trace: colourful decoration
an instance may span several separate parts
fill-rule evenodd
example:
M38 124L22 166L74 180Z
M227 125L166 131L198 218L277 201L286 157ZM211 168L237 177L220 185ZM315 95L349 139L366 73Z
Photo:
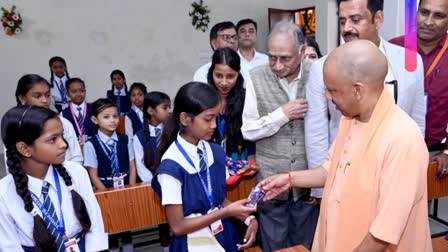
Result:
M304 10L299 10L299 24L303 27L305 28L305 33L306 35L310 34L314 34L316 32L315 21L316 14L315 12L315 8L313 7L314 8L302 9Z
M190 17L192 17L192 22L193 28L194 26L196 30L204 32L208 29L208 25L210 21L210 19L209 15L210 11L208 7L204 5L203 0L199 0L198 2L194 2L190 5L194 8L193 9L189 14Z
M22 23L22 19L20 14L16 11L16 6L12 6L11 10L9 10L9 11L2 7L1 9L3 13L2 20L2 25L7 35L10 36L16 35L22 32L22 28L21 27Z

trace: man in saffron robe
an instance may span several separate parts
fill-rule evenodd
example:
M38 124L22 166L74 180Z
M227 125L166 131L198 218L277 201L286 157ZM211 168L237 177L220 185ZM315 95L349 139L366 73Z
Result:
M324 64L324 77L327 97L343 115L336 139L329 151L328 159L320 168L297 171L271 176L260 182L258 186L266 190L266 201L291 187L321 187L325 185L318 225L313 244L313 251L343 252L348 251L432 251L428 219L427 198L427 177L428 153L423 137L416 123L394 103L394 99L383 83L387 73L387 59L371 41L359 40L350 42L336 49L329 55Z

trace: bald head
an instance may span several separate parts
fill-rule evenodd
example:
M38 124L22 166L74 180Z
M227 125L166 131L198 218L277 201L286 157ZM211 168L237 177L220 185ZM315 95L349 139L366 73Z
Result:
M388 70L388 63L386 58L382 52L378 48L375 44L367 40L357 40L345 44L332 51L328 56L324 64L324 75L339 75L333 77L344 81L348 85L352 83L358 82L369 85L384 85L385 78Z

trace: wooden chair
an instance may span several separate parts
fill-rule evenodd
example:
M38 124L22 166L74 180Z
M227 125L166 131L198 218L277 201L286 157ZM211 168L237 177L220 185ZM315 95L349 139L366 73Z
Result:
M119 122L116 130L117 132L122 134L126 134L125 125L125 117L126 116L123 115L119 116Z
M278 252L311 252L308 249L301 245L297 245L297 246L287 248L275 251Z
M427 187L428 185L428 200L433 200L433 212L429 216L430 218L443 224L448 226L448 221L442 219L438 217L438 198L447 197L448 195L448 177L441 179L437 178L438 164L435 162L430 162L428 168Z
M448 251L448 242L445 238L444 236L440 236L442 237L433 238L432 240L433 252L444 252Z
M166 223L166 217L165 212L157 195L148 183L136 184L138 185L128 186L123 189L116 190L112 189L94 192L101 209L104 224L106 233L117 233L159 224Z
M109 189L95 192L96 197L101 209L104 224L106 232L111 233L117 233L145 227L152 226L167 222L165 212L158 196L149 183L142 183L131 186L129 185L122 189L117 190ZM233 201L239 200L248 196L254 185L254 178L243 178L233 187L228 190L227 198Z

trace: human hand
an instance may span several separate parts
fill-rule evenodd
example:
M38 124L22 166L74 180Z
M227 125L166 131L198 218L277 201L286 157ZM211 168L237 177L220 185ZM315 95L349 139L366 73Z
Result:
M448 155L442 152L438 154L432 157L431 156L430 162L433 161L434 161L438 163L438 178L441 179L447 176L448 174Z
M283 111L290 121L291 120L295 120L304 118L306 111L307 113L308 106L307 101L304 99L298 99L290 101L282 106Z
M243 220L247 218L250 214L251 213L256 211L256 206L252 207L249 207L245 205L251 201L248 198L233 202L223 208L226 211L225 214L228 217L235 217Z
M260 188L266 193L264 198L263 201L268 201L289 189L290 189L289 179L287 173L283 173L285 174L279 174L271 176L265 179L258 183L256 187Z
M245 243L243 244L237 244L238 251L239 250L243 250L249 248L255 241L258 228L258 223L256 219L254 219L256 218L252 219L246 231L243 242Z
M250 164L250 169L246 174L245 172L244 176L252 176L256 174L259 170L260 169L259 166L258 166L255 164Z

